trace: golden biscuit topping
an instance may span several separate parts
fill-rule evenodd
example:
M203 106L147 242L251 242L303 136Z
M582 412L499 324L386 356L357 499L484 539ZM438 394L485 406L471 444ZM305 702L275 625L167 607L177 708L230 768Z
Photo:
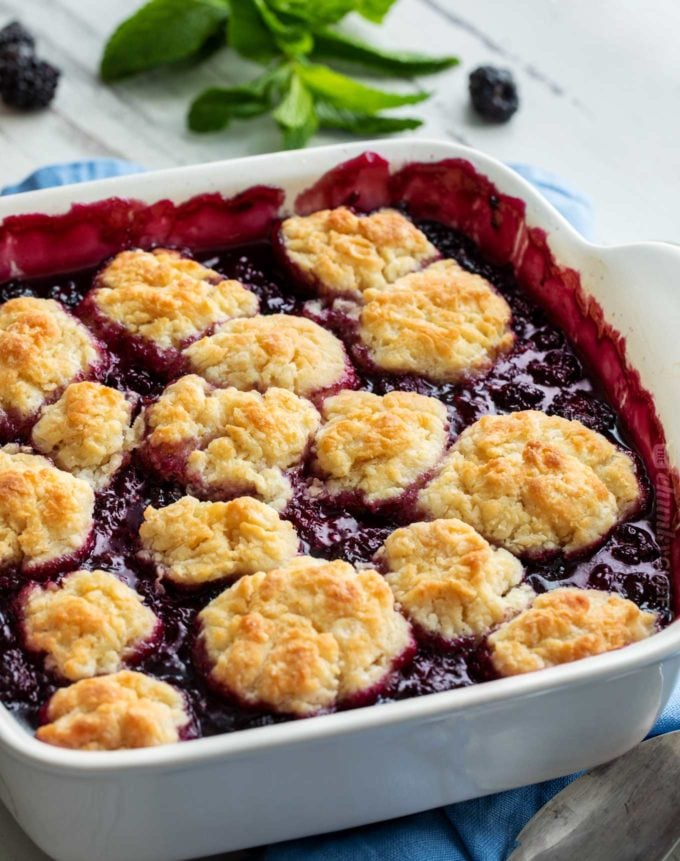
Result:
M56 301L29 297L10 299L0 306L0 411L28 418L76 377L87 375L102 358L96 343L86 328Z
M202 502L188 496L162 509L149 507L145 510L140 535L144 556L152 561L163 575L174 582L186 586L194 586L225 578L235 578L260 571L267 571L288 561L298 553L299 540L294 528L289 522L282 520L273 508L250 497L242 497L226 502Z
M220 274L172 250L156 249L150 252L135 250L120 252L98 275L92 297L99 312L131 333L154 342L160 348L180 348L186 340L200 334L213 325L236 317L251 316L257 312L258 304L256 296L237 281L224 279Z
M359 335L373 364L390 372L413 372L438 381L458 381L476 372L489 368L499 354L510 349L515 339L510 327L511 312L507 303L483 277L465 271L454 260L445 260L434 264L421 271L401 278L387 290L369 290L364 293L364 301L359 320Z
M76 553L81 550L89 539L93 526L94 492L89 484L55 467L44 457L28 453L11 444L0 449L0 566L18 566L25 572Z
M386 569L386 579L403 611L425 631L449 640L469 636L480 637L505 619L527 606L534 594L529 586L519 586L523 573L521 563L506 550L493 548L470 526L457 519L441 519L426 523L415 523L391 533L377 557Z
M320 420L318 412L311 403L284 389L272 388L261 394L257 392L242 392L234 388L215 390L197 375L187 375L168 387L158 401L146 411L147 446L151 451L188 450L183 480L200 494L255 495L281 511L292 494L292 487L284 471L300 463Z
M523 411L506 415L484 416L462 433L448 454L439 473L421 492L418 504L431 517L457 517L470 524L490 541L518 554L534 555L561 550L570 553L591 546L603 538L617 522L632 512L640 504L641 490L631 457L599 434L577 422L535 411Z
M531 607L503 625L489 637L493 665L500 674L508 676L543 669L620 648L651 636L656 628L656 615L640 610L632 601L606 592L573 588L559 588L536 597Z
M94 751L132 749L179 742L182 730L192 721L184 697L177 689L166 683L137 672L122 671L115 674L82 680L56 691L47 705L47 722L37 730L36 737L46 743L66 748Z
M315 442L315 468L324 479L326 488L333 494L349 491L360 493L369 504L389 500L398 496L434 467L443 455L448 437L447 409L436 399L408 392L394 391L382 396L362 391L344 391L326 400L323 407L325 422L317 434Z
M382 577L374 570L356 570L346 562L298 557L280 568L243 577L204 608L198 615L200 626L199 643L205 654L213 683L248 705L261 706L283 713L309 715L375 688L412 644L409 625L395 609L392 593Z
M43 409L39 420L32 430L31 440L35 448L44 454L50 456L57 466L87 481L96 489L102 489L121 466L130 450L138 441L141 430L141 423L132 429L132 406L120 391L95 382L82 382L69 385L57 402Z
M112 574L99 570L79 570L65 576L59 585L53 583L29 588L23 600L23 631L27 647L33 651L46 653L45 668L71 681L118 671L157 630L158 620L136 592Z
M333 334L308 319L284 314L276 314L232 321L221 326L216 333L198 341L184 351L191 371L200 375L214 385L234 387L241 390L255 389L262 391L274 386L287 389L305 397L339 383L347 373L347 359L343 345Z
M401 213L391 209L383 209L368 215L357 215L344 206L331 210L322 210L307 216L294 216L283 221L280 234L285 255L303 277L322 294L360 298L363 292L370 288L382 288L438 257L438 252L421 231Z

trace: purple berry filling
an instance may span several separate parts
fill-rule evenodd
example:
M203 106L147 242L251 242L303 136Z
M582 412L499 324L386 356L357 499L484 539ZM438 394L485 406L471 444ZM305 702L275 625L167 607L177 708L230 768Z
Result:
M484 414L536 408L582 422L623 447L627 437L613 410L602 398L597 383L589 377L563 334L521 289L509 266L488 263L471 240L443 225L432 221L418 223L445 258L453 257L466 268L487 278L511 304L517 341L511 352L500 358L485 377L458 384L436 384L415 375L390 375L375 369L353 368L358 386L379 395L398 388L440 398L449 410L452 439ZM138 590L162 622L162 632L135 668L178 686L184 693L195 717L182 736L211 735L280 722L290 718L228 702L212 690L194 663L195 614L225 588L220 582L189 591L159 582L154 568L139 559L138 530L145 506L166 507L185 493L177 480L183 473L183 455L176 452L152 465L136 455L97 496L93 544L84 559L73 560L66 566L107 569ZM655 513L652 493L646 510L616 527L603 544L576 558L535 560L527 564L527 580L538 592L567 584L615 591L658 613L662 625L672 620L670 572L654 533ZM330 559L342 558L354 564L369 564L391 530L417 517L412 498L376 513L355 505L350 512L340 499L312 498L308 491L309 470L307 466L293 477L294 495L284 514L299 531L303 552ZM469 685L495 677L484 643L475 645L468 639L443 646L422 639L414 656L395 669L368 698L383 703ZM58 684L42 670L41 661L22 649L20 622L14 606L27 577L8 571L0 579L0 700L35 726L40 710ZM262 313L303 313L304 301L270 242L196 255L204 264L247 284L259 297ZM111 361L103 381L150 403L167 385L167 368L158 373L159 363L122 340L110 341ZM77 273L0 285L0 302L18 294L57 298L70 308L77 307L92 284L94 269ZM320 321L334 329L351 351L351 333L338 330L331 319ZM26 443L29 428L14 427L10 438ZM359 699L341 707L364 705ZM56 580L57 570L43 572Z

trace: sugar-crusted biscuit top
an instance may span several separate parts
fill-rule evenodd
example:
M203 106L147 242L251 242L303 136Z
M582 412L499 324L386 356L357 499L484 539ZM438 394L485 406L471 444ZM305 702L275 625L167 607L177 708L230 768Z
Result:
M412 645L409 623L395 610L392 593L382 577L375 570L356 570L346 562L298 557L280 568L243 577L204 608L199 615L199 645L203 649L213 683L246 704L266 707L282 713L309 715L376 688L397 661Z
M144 604L141 596L114 575L101 570L80 570L66 575L59 584L34 585L28 588L22 599L23 619L23 633L27 647L33 651L46 653L45 668L71 681L120 670L126 660L133 659L144 643L156 632L159 622L152 610Z
M54 300L29 297L20 297L8 301L0 306L0 411L28 418L73 379L85 375L102 360L101 352L88 329Z
M44 457L29 453L12 444L0 448L0 567L16 565L26 572L78 552L89 539L93 526L94 492L89 484L55 467Z
M447 414L444 405L436 399L408 392L394 391L382 396L362 391L344 391L324 401L323 412L325 422L317 434L315 442L315 469L324 480L327 490L334 494L347 491L361 494L369 504L395 498L434 467L442 456L447 442Z
M585 427L581 423L534 411L522 411L506 415L484 416L464 431L450 450L439 473L421 492L418 504L430 517L458 517L473 526L488 540L518 554L534 555L561 550L569 553L592 545L605 536L614 525L640 505L641 491L632 458L598 433Z
M190 370L202 376L214 385L232 386L241 390L255 389L262 391L274 386L287 389L305 397L339 383L348 372L348 363L343 345L332 333L306 318L284 314L275 314L231 321L222 325L217 332L194 343L184 351Z
M508 676L543 669L620 648L648 637L656 630L656 614L641 610L635 603L618 595L594 590L565 587L557 589L537 596L529 608L497 629L489 638L493 665L500 674Z
M144 556L152 561L166 578L184 586L193 586L226 578L235 578L260 571L266 571L281 565L297 554L300 540L290 522L282 520L273 508L251 497L242 497L226 502L203 502L188 496L160 510L149 506L145 511L140 535Z
M96 489L103 488L123 463L127 454L138 440L142 424L132 427L132 405L120 391L95 382L78 382L68 386L58 401L43 409L39 420L32 430L31 441L36 449L52 458L57 466L89 482Z
M293 490L284 471L300 463L320 420L318 412L311 403L284 389L272 388L263 393L240 391L234 388L214 390L206 381L195 375L187 375L168 387L159 400L146 411L147 447L161 456L169 449L184 453L183 479L195 491L232 495L255 495L279 509L283 509Z
M365 292L359 319L359 335L374 365L391 372L413 372L438 381L457 381L489 367L499 354L511 348L515 337L510 327L511 311L505 299L481 276L467 272L452 259L435 263L423 270L399 279L388 289L372 289Z
M99 312L135 335L148 339L163 349L180 347L184 341L203 332L211 326L234 317L250 316L257 312L258 304L256 296L238 281L230 280L175 251L160 248L149 252L137 249L119 253L97 276L92 297Z
M182 731L192 721L185 699L180 691L168 684L138 672L124 670L117 673L79 681L56 692L49 701L46 711L47 723L37 729L36 737L46 743L67 748L94 751L130 749L174 743L180 740Z
M345 206L330 210L322 210L307 216L294 216L283 221L279 232L284 253L302 277L322 294L333 296L350 296L359 298L367 288L382 288L439 256L437 250L414 224L395 209L383 209L368 215L357 215Z
M505 619L527 606L534 594L529 586L519 586L523 573L522 564L504 549L495 549L471 527L457 519L441 519L423 523L415 523L391 533L376 557L386 571L386 579L403 611L424 631L448 640L469 636L480 637Z

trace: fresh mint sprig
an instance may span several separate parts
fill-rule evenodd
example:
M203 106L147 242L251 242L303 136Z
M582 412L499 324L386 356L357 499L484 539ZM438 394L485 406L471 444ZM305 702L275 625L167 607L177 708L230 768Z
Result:
M281 130L285 148L303 147L319 128L339 129L356 134L382 134L417 128L422 122L419 118L384 116L384 110L418 103L430 97L428 92L396 93L362 83L325 63L338 62L344 69L358 67L366 73L406 78L439 72L458 64L454 56L434 57L425 54L382 49L333 28L351 11L378 25L396 0L150 0L117 28L106 45L99 70L104 81L111 82L161 66L200 59L221 42L245 58L264 66L263 73L245 84L205 89L191 104L188 115L189 128L197 132L214 132L227 128L231 122L270 113Z
M206 43L220 30L224 31L228 15L228 5L220 0L151 0L117 28L108 41L100 64L100 75L106 81L113 81L163 65L189 59L199 54Z

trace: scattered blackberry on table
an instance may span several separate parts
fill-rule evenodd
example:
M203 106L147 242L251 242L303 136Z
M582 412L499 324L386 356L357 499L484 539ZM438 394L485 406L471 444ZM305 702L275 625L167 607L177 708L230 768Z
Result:
M516 85L510 70L491 66L480 66L469 75L469 92L472 104L478 114L489 121L500 123L508 121L517 110L519 106L519 99Z
M60 71L49 63L41 60L35 55L35 40L31 33L18 21L13 21L0 30L0 96L6 105L22 110L31 110L45 107L51 103L56 91L60 75Z
M49 63L30 56L16 55L14 62L6 63L0 62L0 94L6 105L23 110L31 110L45 107L51 103L56 91L60 75L60 71Z
M20 22L15 20L10 23L0 30L0 53L4 52L8 49L22 47L29 52L33 51L35 44L35 39Z

